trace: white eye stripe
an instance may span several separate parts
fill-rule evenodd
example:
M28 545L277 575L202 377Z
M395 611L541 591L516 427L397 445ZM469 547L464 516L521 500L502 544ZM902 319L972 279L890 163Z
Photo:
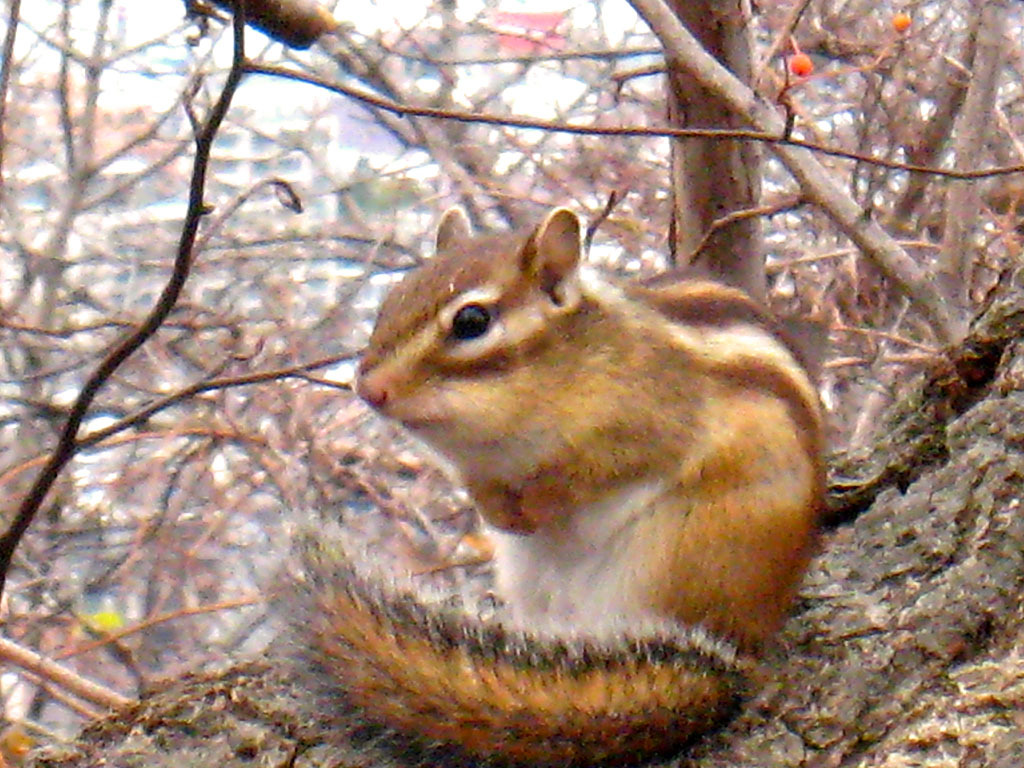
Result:
M455 316L460 310L469 305L478 304L493 312L493 308L498 302L501 297L501 292L498 287L489 285L479 288L471 289L460 294L443 307L439 313L438 320L446 333L452 329Z
M447 304L438 314L439 332L444 338L448 338L452 331L455 318L461 310L470 305L479 305L490 312L490 323L486 331L478 337L458 340L456 344L443 344L443 357L451 361L464 363L492 355L497 351L511 349L539 333L543 332L547 326L546 312L534 302L539 301L539 296L521 305L498 307L503 291L497 286L491 284L463 292Z
M536 307L526 306L511 307L508 311L493 314L490 324L486 332L475 338L461 340L453 344L446 344L443 348L443 357L451 361L464 363L490 356L499 351L510 350L522 344L532 337L544 332L548 323L546 315Z

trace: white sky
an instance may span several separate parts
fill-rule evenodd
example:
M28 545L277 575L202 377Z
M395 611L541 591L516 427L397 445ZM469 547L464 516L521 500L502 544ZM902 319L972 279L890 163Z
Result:
M122 46L129 49L161 40L167 43L153 48L145 57L134 57L103 72L101 106L108 109L126 109L141 105L160 111L167 108L181 91L187 57L202 53L190 50L179 32L192 30L185 22L182 0L116 0L110 18L111 30L123 27ZM417 26L433 4L430 0L341 0L335 4L335 16L344 23L350 23L364 34ZM19 30L17 56L28 56L29 66L40 71L57 71L60 56L55 44L46 43L40 36L53 35L61 4L56 0L36 0L22 4L23 29ZM277 112L309 109L311 99L329 98L313 87L271 78L250 78L238 92L236 104L257 108L272 104ZM547 89L525 84L515 93L509 93L514 112L547 117L555 115L556 103L576 97L572 88ZM90 50L99 8L99 0L79 0L72 10L72 33L75 46ZM589 3L576 4L571 0L502 0L502 9L531 11L575 8L574 24L588 24L586 11L592 8ZM606 0L604 10L605 24L623 33L636 25L636 15L624 0ZM226 69L230 59L230 34L223 34L213 53L218 64ZM467 19L476 17L484 7L483 0L459 0L458 15ZM247 35L247 51L255 54L268 44L267 38L251 29ZM140 73L137 68L144 67L151 71Z

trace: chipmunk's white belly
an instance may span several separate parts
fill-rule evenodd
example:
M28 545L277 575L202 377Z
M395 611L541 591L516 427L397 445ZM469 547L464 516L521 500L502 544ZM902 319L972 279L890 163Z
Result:
M621 624L623 620L648 619L641 607L649 602L636 593L637 588L643 590L646 579L637 571L646 570L653 526L654 502L664 489L661 481L642 481L624 488L599 503L577 511L570 517L527 536L493 530L498 595L506 601L513 623L535 629L569 623L574 627L598 632Z

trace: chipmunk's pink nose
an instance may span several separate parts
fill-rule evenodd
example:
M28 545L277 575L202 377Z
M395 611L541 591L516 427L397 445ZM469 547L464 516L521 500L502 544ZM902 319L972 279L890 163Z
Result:
M385 406L389 398L389 387L386 377L372 370L366 371L361 365L358 370L355 385L356 394L373 408L380 409Z

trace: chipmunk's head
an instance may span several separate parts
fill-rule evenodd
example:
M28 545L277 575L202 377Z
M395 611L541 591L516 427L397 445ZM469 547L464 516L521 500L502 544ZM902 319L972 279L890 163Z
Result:
M451 209L443 216L436 235L436 256L407 275L387 296L358 368L356 393L377 411L402 423L458 463L460 451L471 451L500 442L521 420L533 397L523 399L524 370L531 365L529 350L547 341L554 321L574 311L580 302L578 271L581 252L579 219L570 210L559 208L551 211L533 231L473 236L467 216L459 209Z

